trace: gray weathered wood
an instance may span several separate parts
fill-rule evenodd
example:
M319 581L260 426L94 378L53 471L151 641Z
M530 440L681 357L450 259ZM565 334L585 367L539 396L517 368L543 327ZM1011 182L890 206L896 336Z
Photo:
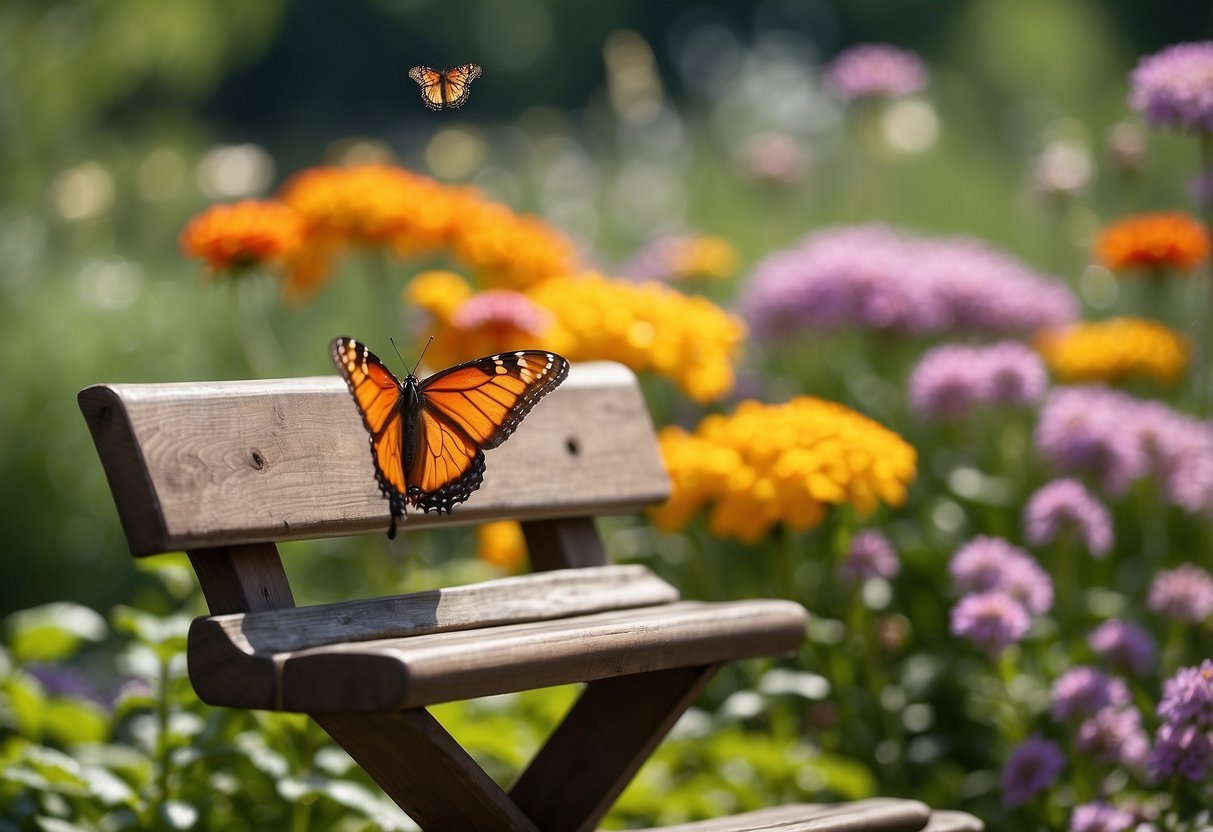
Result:
M606 551L594 525L593 517L543 519L526 521L522 525L532 570L539 571L600 566L608 562Z
M970 814L957 811L944 810L932 812L930 821L921 832L983 832L985 825L981 820Z
M389 524L388 506L375 481L366 432L343 380L336 374L326 377L237 382L96 385L78 395L106 471L133 554L385 531ZM575 365L565 383L536 406L508 441L488 454L484 485L450 515L410 513L403 528L506 519L573 517L636 509L665 498L670 487L636 378L625 367L605 361Z
M408 710L400 712L368 714L329 713L312 715L314 719L343 746L393 800L427 832L465 832L469 830L502 830L506 832L540 832L537 828L443 728L425 710Z
M927 806L918 801L889 798L872 798L843 804L792 804L755 811L728 817L663 827L648 828L641 832L757 832L764 830L783 832L920 832L927 823L931 812Z
M688 602L474 630L430 634L399 639L328 646L281 655L281 708L293 711L352 710L391 710L670 668L713 664L742 658L793 652L803 639L806 617L802 606L788 601L742 601L711 604ZM197 692L206 701L222 705L203 686Z
M270 610L294 607L294 599L276 547L272 542L189 552L189 558L197 576L212 615Z
M714 666L677 668L656 672L610 678L591 682L564 720L511 788L509 794L530 819L547 832L590 832L688 706L694 701L718 668ZM552 783L560 783L560 789L552 789Z

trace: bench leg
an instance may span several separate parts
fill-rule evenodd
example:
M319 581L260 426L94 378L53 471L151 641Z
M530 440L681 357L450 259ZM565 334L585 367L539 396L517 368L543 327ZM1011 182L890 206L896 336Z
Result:
M368 772L390 798L427 832L464 832L468 830L507 830L511 832L538 832L537 828L501 789L427 711L417 709L389 713L335 712L312 714L312 718Z
M632 777L717 670L718 666L683 668L609 678L589 683L579 700L511 788L509 796L543 832L569 832L594 829Z

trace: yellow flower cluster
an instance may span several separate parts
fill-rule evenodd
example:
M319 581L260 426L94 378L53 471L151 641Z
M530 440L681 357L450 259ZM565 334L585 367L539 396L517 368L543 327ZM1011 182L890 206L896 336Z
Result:
M701 278L722 279L730 277L737 272L740 262L737 251L730 242L721 237L710 235L699 235L680 238L675 241L670 254L670 277L676 280Z
M432 317L435 340L429 355L433 364L441 366L495 352L540 347L558 352L573 361L616 360L639 372L653 372L675 381L689 396L702 403L716 399L733 389L734 378L732 365L745 333L744 323L702 297L688 296L659 283L639 284L592 274L549 279L523 292L497 290L475 293L470 285L455 273L434 270L417 275L404 292L406 302L424 309Z
M753 401L742 402L731 415L713 415L704 419L692 435L677 427L664 428L659 437L664 460L673 482L672 498L651 512L655 525L670 530L682 527L708 502L713 502L709 518L711 533L757 543L776 523L800 530L820 525L829 506L850 503L861 515L871 513L881 502L900 507L916 474L916 450L895 433L843 405L811 397L797 397L783 404L768 405Z
M577 256L572 242L556 228L536 217L517 214L507 207L490 201L473 188L449 185L391 164L368 164L343 167L323 166L304 170L287 180L276 202L256 203L294 218L299 239L289 252L275 259L284 267L286 294L302 298L326 280L337 255L349 247L379 248L401 258L444 251L475 272L480 282L487 287L519 289L577 269ZM210 250L239 249L246 234L245 227L227 224L218 229L237 238L229 241L220 234L210 245ZM209 212L195 218L190 227L208 216Z
M1146 376L1164 384L1173 384L1183 375L1189 363L1189 348L1184 337L1158 322L1132 317L1121 317L1093 323L1084 323L1042 333L1035 338L1035 346L1055 376L1066 382L1083 382L1098 381L1115 383L1131 375Z

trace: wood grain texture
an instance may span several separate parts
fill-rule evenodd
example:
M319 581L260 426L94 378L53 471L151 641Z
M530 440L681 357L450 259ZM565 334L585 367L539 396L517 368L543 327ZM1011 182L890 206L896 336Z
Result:
M532 570L539 571L602 566L608 562L604 546L591 517L530 520L522 524Z
M91 427L133 554L144 555L176 550L387 531L390 511L376 484L365 430L342 378L334 376L243 382L99 385L82 390L78 399ZM617 363L593 362L574 366L563 385L539 403L505 445L488 453L484 485L450 515L409 513L403 529L504 519L571 517L637 509L665 498L669 486L646 407L633 374Z
M640 832L757 832L764 830L783 832L919 832L924 829L930 815L929 807L918 801L889 798L871 798L843 804L792 804L750 812L729 817L643 830Z
M571 710L508 792L510 796L541 829L553 832L589 832L606 813L632 777L719 668L715 666L680 668L592 681Z
M967 813L956 811L943 810L932 812L931 819L922 832L983 832L985 825L979 818Z
M470 830L502 830L506 832L540 832L536 827L443 728L424 710L410 710L392 713L372 714L329 713L312 715L314 719L363 767L388 795L427 832L466 832Z
M272 542L192 551L187 553L197 576L212 615L275 610L294 607L294 599L276 547Z
M363 710L392 710L677 667L709 665L742 658L791 652L797 649L804 636L806 614L802 607L789 601L744 601L724 603L679 602L660 606L474 630L421 635L400 639L334 645L290 653L281 657L281 708L288 711Z

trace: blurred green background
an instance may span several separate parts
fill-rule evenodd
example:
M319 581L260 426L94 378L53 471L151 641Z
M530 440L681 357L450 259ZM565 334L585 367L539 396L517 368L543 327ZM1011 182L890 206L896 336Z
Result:
M609 269L663 229L691 228L721 235L736 244L747 266L817 226L878 219L926 231L982 235L1080 288L1091 232L1118 212L1189 206L1184 177L1193 149L1179 137L1150 134L1142 171L1112 165L1108 137L1119 122L1136 123L1126 107L1127 74L1140 56L1177 41L1209 37L1212 16L1209 3L1076 0L767 0L757 3L561 3L554 0L421 0L288 3L281 0L97 0L90 2L6 1L0 8L0 359L5 385L0 398L0 538L3 542L0 614L61 598L104 609L137 591L141 576L131 562L74 394L89 382L234 379L251 374L234 345L230 287L200 283L197 266L177 254L176 238L187 218L212 202L269 194L294 170L370 150L445 180L471 182L517 209L545 215L579 241L589 260ZM889 41L922 54L932 73L928 91L861 130L820 89L820 64L845 46L864 41ZM361 281L337 279L311 305L295 308L270 303L292 374L330 373L325 347L333 334L368 332L376 316ZM424 110L407 72L413 64L452 65L469 60L485 67L467 106L455 113ZM778 177L759 164L776 144L791 154ZM629 93L627 67L642 75L643 101Z

